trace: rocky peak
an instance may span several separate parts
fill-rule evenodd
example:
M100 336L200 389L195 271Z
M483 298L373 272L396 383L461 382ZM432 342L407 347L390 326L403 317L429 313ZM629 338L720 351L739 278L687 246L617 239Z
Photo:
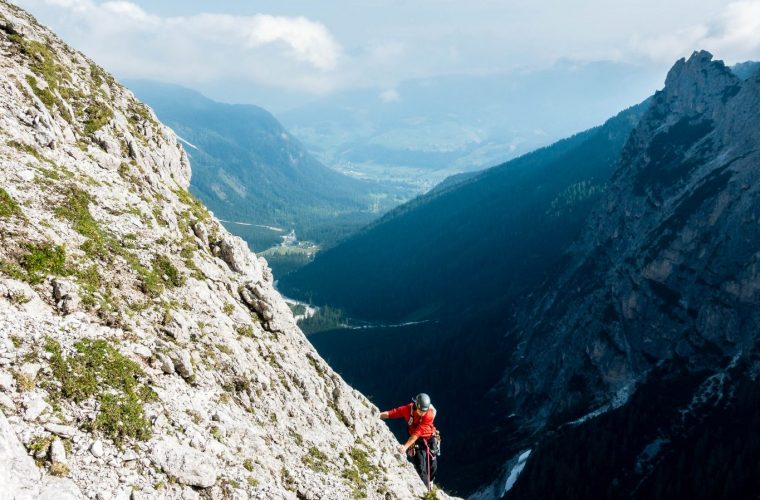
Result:
M411 498L425 491L413 468L395 450L395 439L377 416L378 409L345 382L321 359L298 328L288 307L274 288L271 270L187 192L191 166L176 137L152 112L94 62L70 48L21 9L0 0L0 411L0 498L230 498Z
M517 347L503 387L509 411L523 411L524 429L532 432L548 423L568 421L594 409L622 404L658 363L676 359L692 369L715 374L737 356L749 357L757 347L758 318L755 312L760 304L760 276L758 264L760 231L754 222L760 209L760 132L756 124L760 108L760 86L756 77L743 82L707 52L697 52L688 60L679 61L670 72L666 84L629 139L604 200L590 218L559 276L544 286L514 331Z
M667 75L664 88L658 101L667 103L671 106L670 113L679 112L697 114L705 113L709 107L726 99L731 93L737 91L740 80L722 61L713 60L713 55L705 50L694 52L687 60L683 58L676 62Z

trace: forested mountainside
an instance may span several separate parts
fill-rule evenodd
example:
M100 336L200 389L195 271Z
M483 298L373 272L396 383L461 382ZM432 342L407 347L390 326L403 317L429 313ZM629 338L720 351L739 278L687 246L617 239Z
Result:
M426 491L414 470L397 451L397 444L377 415L378 409L331 370L297 328L289 309L275 289L266 261L257 257L189 194L190 164L174 134L150 110L94 62L72 49L21 9L0 0L0 364L0 498L126 498L414 498Z
M626 138L647 106L643 104L623 112L603 125L461 181L449 188L437 189L394 210L372 225L333 248L318 255L313 263L281 279L280 286L288 294L322 304L337 306L353 317L387 322L446 316L487 303L504 303L543 279L546 272L576 235L593 203L604 190Z
M571 499L598 494L608 498L670 498L751 498L758 493L755 457L760 451L760 441L743 433L758 425L760 301L760 228L760 126L760 72L743 81L707 52L698 52L671 68L664 89L656 94L649 109L628 140L608 190L577 243L571 248L561 273L532 295L507 337L515 344L503 380L491 393L506 414L514 413L515 425L531 440L593 411L617 410L557 433L553 440L540 441L537 457L527 460L526 479L517 482L516 497L532 499L538 490L572 492ZM566 466L559 464L568 445L575 447L575 458L589 467L568 476ZM537 478L558 475L552 486L540 485ZM719 456L730 456L731 464L718 464ZM689 470L689 480L675 473Z
M326 293L351 316L385 323L415 319L425 322L401 327L323 332L309 338L328 362L382 406L392 404L399 394L413 394L425 387L446 410L439 417L442 428L456 430L447 437L446 467L452 472L442 477L443 484L465 494L496 475L507 455L491 436L486 421L472 422L471 409L501 377L510 349L502 335L512 323L513 305L525 292L545 280L582 227L588 214L603 192L625 141L646 107L646 103L623 112L606 124L404 205L358 235L318 257L315 263L279 281L286 293L298 296L293 282ZM400 363L407 367L403 370L392 369Z
M244 224L227 224L229 228L246 239L257 252L281 242L282 237L294 229L298 237L322 244L334 242L373 220L383 212L395 206L409 195L391 186L383 186L346 176L328 168L315 159L269 112L257 106L228 104L213 101L194 91L179 86L143 80L126 81L127 86L156 111L159 118L176 132L183 141L193 169L191 189L219 218Z
M458 475L449 484L464 494L496 473L494 463L504 463L504 476L483 491L500 497L517 457L534 449L525 466L526 476L512 493L528 499L567 491L579 498L600 493L620 498L636 487L641 496L694 492L695 484L667 479L674 469L726 472L713 457L702 469L696 461L725 436L720 454L736 454L736 465L729 471L736 480L724 495L752 490L747 464L757 443L720 430L725 418L744 430L757 424L753 398L758 370L755 342L755 262L759 247L755 238L757 141L757 73L747 76L746 64L734 68L735 73L703 52L677 64L640 122L634 121L609 166L608 183L585 208L584 217L576 219L576 244L570 235L561 248L532 244L538 253L553 252L556 260L544 259L536 277L508 302L499 300L523 280L521 267L530 259L515 260L513 272L488 276L498 289L491 302L467 281L469 268L461 266L437 292L441 297L462 293L460 300L438 305L439 316L398 298L419 284L396 273L396 289L365 303L362 294L373 295L376 273L346 303L349 314L387 310L389 320L424 318L430 322L402 327L324 332L310 338L334 367L382 404L395 393L415 391L411 379L438 395L450 412L439 417L446 428L465 429L467 434L452 438L448 462ZM439 213L457 213L458 205L439 202L486 179L490 171L474 178L459 180L397 210L344 245L356 244L356 251L343 254L346 261L373 262L375 268L393 273L403 252L386 261L366 256L371 247L354 243L414 216L436 202ZM419 231L436 239L436 253L467 224L447 224L435 220L432 210ZM407 247L406 232L390 232L373 240L372 253L387 254ZM512 202L531 196L544 202L544 218L557 196L537 196L526 186L505 192L503 198ZM486 210L465 220L473 225L494 224L491 220L512 212ZM572 451L595 467L568 468L567 454ZM468 407L489 407L487 423L472 420ZM636 437L622 443L614 435L622 421ZM431 272L437 270L435 254L428 245L428 257L418 265ZM687 454L688 446L704 432L702 454ZM566 422L610 410L605 416L567 427ZM397 377L387 368L404 359L409 369ZM713 483L699 492L706 498L723 487ZM653 397L659 391L674 398L667 404ZM286 279L289 285L320 265ZM532 232L545 226L526 216ZM371 374L384 371L391 374L378 383ZM493 270L493 260L482 259L477 264ZM504 256L513 249L502 244ZM547 474L559 479L547 484ZM425 273L406 271L415 278Z

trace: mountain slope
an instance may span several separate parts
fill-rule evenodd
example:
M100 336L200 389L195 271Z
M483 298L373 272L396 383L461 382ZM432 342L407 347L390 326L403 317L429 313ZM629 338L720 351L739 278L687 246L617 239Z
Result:
M7 418L0 417L0 497L94 498L160 497L165 498L345 498L353 496L412 498L425 490L411 466L396 452L394 440L368 400L345 384L321 359L299 331L286 304L273 287L270 269L187 192L191 173L187 157L171 131L157 121L154 114L102 69L69 47L20 9L3 1L0 5L0 332L0 409ZM20 460L20 440L39 465ZM57 487L50 474L69 478Z
M649 110L631 135L604 200L570 254L564 272L538 292L510 334L516 346L501 385L493 392L505 412L515 412L518 429L530 436L593 411L621 407L615 415L633 412L627 435L649 437L650 443L629 440L633 457L606 457L615 474L591 479L585 472L556 484L559 492L587 481L601 481L610 498L628 497L626 487L639 485L644 491L664 499L668 478L659 467L673 467L666 458L680 449L679 439L698 436L687 431L704 423L713 436L724 423L714 413L730 414L743 406L756 406L760 353L758 348L760 285L760 233L756 221L760 208L760 131L756 119L760 110L760 72L743 81L705 51L678 62L669 73L664 90L656 94ZM695 498L711 498L710 493L724 478L704 478ZM675 398L667 405L655 403L658 391L671 391L681 383L680 402ZM734 485L743 494L752 491L751 474L742 468L742 483ZM737 454L737 461L760 451L756 443ZM747 414L741 425L757 426L757 412ZM674 483L668 487L680 492L690 491L690 485ZM642 416L641 408L659 408L662 412ZM661 445L645 448L659 437ZM592 419L587 426L605 425ZM636 456L645 463L636 466Z
M368 320L395 321L445 316L487 302L507 302L540 280L576 234L594 201L604 189L625 140L645 107L641 105L624 112L603 125L460 182L447 189L437 189L396 209L366 229L318 256L313 263L281 279L280 286L290 295L340 307L352 316Z
M390 404L401 394L412 394L424 390L430 393L441 410L437 419L447 435L445 466L452 473L441 477L442 485L464 495L495 476L508 454L500 436L509 435L509 423L494 435L490 417L472 420L472 408L480 406L490 388L500 379L514 345L503 334L513 323L521 297L550 276L601 196L628 135L647 106L643 103L622 113L604 125L419 198L395 210L369 228L318 256L315 262L278 282L286 293L307 298L311 291L317 303L325 302L344 309L352 316L385 324L416 319L426 322L391 328L344 329L310 335L310 340L333 367L380 405Z
M256 106L226 104L213 101L194 91L174 85L138 80L127 82L128 87L155 110L159 118L173 129L185 141L193 170L190 189L222 219L257 224L253 226L234 225L229 227L243 236L257 249L264 249L279 241L283 234L264 227L271 226L284 229L286 233L293 229L302 237L323 243L335 240L375 218L379 212L399 202L386 196L391 189L345 176L326 167L313 158L293 136L267 111Z

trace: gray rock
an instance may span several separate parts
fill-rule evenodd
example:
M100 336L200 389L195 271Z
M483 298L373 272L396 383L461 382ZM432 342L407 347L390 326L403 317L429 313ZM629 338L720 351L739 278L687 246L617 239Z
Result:
M32 422L44 418L52 409L48 403L41 397L37 396L24 403L25 411L24 416L24 420Z
M77 290L78 290L77 286L70 281L58 278L52 279L53 295L56 302L56 307L65 314L70 314L74 312L79 308L80 300Z
M75 427L57 424L52 423L48 423L44 426L47 431L59 436L70 439L76 435L77 430Z
M209 246L209 234L208 229L204 223L200 221L193 223L192 227L194 234L203 242L204 246Z
M136 345L132 347L132 352L144 359L148 359L152 356L152 351L147 347L143 345L139 344Z
M156 359L158 360L159 366L162 371L167 374L173 374L175 371L175 367L173 362L170 357L163 353L156 353Z
M227 233L219 243L219 256L234 272L245 275L256 281L261 277L261 271L257 260L251 253L246 244L241 238L228 234Z
M185 345L190 342L193 325L182 311L174 310L176 311L172 311L172 322L164 328L164 332L166 333L176 340L177 344L181 345Z
M56 438L51 443L49 452L50 458L51 463L56 464L67 464L66 453L63 443L60 439Z
M174 351L170 356L176 371L184 378L190 378L194 376L194 371L189 351L183 349L183 350Z
M164 438L154 444L151 455L152 462L170 476L175 478L180 482L186 485L207 488L215 484L218 475L217 462L215 458L192 448L181 444L175 438Z
M4 415L0 411L0 498L16 499L67 500L82 499L84 495L72 480L42 475L32 459L26 452Z
M37 375L41 369L41 365L38 363L26 363L21 366L20 371L23 374L32 379L36 379Z
M251 310L255 312L265 321L271 321L274 317L274 312L272 308L262 297L263 296L258 285L250 284L248 286L244 287L240 290L240 295L242 300Z
M103 443L99 440L95 440L91 445L89 450L92 455L97 458L101 458L104 454L104 452Z
M16 410L15 404L11 398L7 394L0 393L0 407L1 407L8 412L14 413Z
M0 390L6 392L10 392L14 390L15 386L15 382L11 374L4 371L0 372Z

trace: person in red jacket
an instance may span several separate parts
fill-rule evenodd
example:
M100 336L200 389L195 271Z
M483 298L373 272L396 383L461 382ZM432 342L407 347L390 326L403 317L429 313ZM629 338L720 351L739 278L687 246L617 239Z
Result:
M420 393L415 398L413 402L388 411L384 411L379 415L381 419L403 418L407 423L409 437L405 443L399 446L399 452L406 453L413 462L418 473L426 486L430 489L437 471L437 457L438 453L437 432L433 422L436 415L436 410L431 403L430 397L424 393Z

